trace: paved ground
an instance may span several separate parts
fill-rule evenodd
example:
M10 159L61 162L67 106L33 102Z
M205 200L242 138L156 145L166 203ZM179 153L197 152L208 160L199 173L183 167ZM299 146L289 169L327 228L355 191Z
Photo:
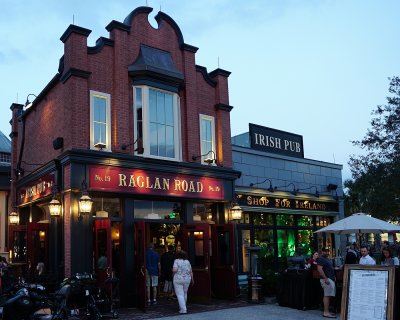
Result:
M249 320L282 320L286 319L295 320L300 320L327 319L322 317L322 312L318 310L309 310L305 311L283 307L276 304L262 304L260 305L252 305L244 307L234 308L212 311L174 316L164 317L163 320L172 320L177 319L184 320L188 319L193 320L219 319L240 320L248 319ZM341 318L337 317L338 320Z
M128 319L142 320L162 318L162 320L172 320L176 319L183 320L212 320L217 319L240 320L257 320L261 319L276 320L300 320L327 319L322 317L322 311L318 310L299 310L285 307L281 307L272 300L267 300L267 302L262 304L250 304L246 301L242 299L238 299L234 301L213 301L211 305L188 304L188 314L182 315L178 313L178 304L176 300L170 300L160 301L157 305L149 307L145 313L137 309L123 309L119 310L120 315L119 320L130 320ZM336 319L340 319L339 315Z

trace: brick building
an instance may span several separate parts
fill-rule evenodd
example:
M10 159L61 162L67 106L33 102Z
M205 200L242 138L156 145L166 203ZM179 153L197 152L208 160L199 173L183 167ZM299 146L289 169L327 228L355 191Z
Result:
M86 45L91 30L71 24L60 38L64 45L64 54L60 60L58 71L45 88L36 96L31 104L12 104L12 171L13 175L12 196L18 206L19 224L10 227L10 244L13 263L20 263L25 272L32 272L39 261L43 261L49 273L59 279L80 272L99 272L96 262L101 255L106 255L108 267L114 270L120 279L121 305L145 306L143 267L145 248L151 241L161 254L167 243L187 249L191 261L196 270L196 286L192 289L192 296L208 300L212 292L221 297L234 297L236 279L234 266L233 225L230 220L230 209L234 191L234 182L240 173L232 169L232 154L230 138L230 110L228 88L229 72L221 69L210 72L195 63L196 47L186 44L180 29L174 20L163 12L156 14L158 28L153 28L147 19L152 8L140 7L131 12L123 22L113 20L106 27L110 37L100 37L93 48ZM61 202L61 216L51 216L48 205L52 198ZM88 196L93 202L91 211L79 207ZM226 245L230 248L229 252L219 253Z

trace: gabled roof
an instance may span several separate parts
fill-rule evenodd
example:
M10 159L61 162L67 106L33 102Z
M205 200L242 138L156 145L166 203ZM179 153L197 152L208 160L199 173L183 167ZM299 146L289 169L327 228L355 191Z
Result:
M3 153L11 153L11 142L0 130L0 152Z

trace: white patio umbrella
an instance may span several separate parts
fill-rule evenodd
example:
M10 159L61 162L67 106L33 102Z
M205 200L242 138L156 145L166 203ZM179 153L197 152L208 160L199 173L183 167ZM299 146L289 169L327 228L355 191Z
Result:
M379 233L396 232L400 232L400 226L378 219L372 217L364 213L354 213L354 214L329 225L316 231L316 233L326 232L328 233L341 234L364 233Z

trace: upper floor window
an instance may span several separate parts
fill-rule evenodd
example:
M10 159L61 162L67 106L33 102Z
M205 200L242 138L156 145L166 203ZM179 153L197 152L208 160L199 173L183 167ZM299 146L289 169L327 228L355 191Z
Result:
M181 160L180 117L179 99L178 94L145 86L134 86L134 104L135 124L134 139L138 141L135 149L137 154L142 154L149 157L162 158L173 160Z
M10 164L11 162L11 155L8 153L6 153L0 152L0 164Z
M90 132L90 148L98 150L111 151L111 126L110 103L110 95L108 94L90 90L90 125L91 123Z
M204 160L211 158L215 160L216 156L215 149L215 130L214 117L206 115L200 114L199 118L200 120L200 143L202 159L201 158L201 163L210 164Z

